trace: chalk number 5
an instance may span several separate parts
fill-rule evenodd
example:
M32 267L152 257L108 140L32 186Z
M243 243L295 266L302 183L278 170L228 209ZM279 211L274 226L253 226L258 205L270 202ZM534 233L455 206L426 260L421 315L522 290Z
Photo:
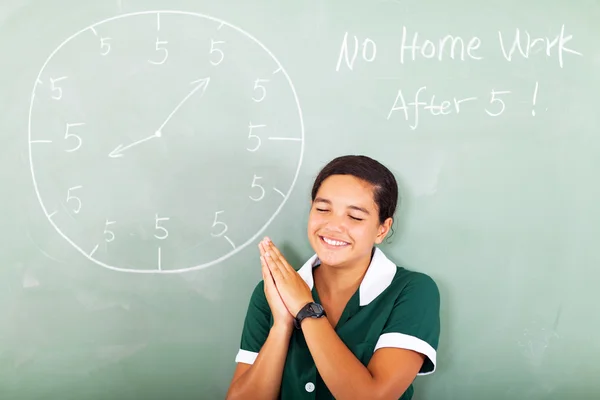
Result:
M223 213L225 211L218 211L216 212L215 213L215 217L213 222L212 227L213 228L217 226L222 226L222 229L217 233L211 233L212 236L217 237L223 236L227 231L228 229L227 225L223 222L222 221L218 221L219 214Z
M493 113L487 110L488 109L485 110L487 114L493 117L498 116L504 112L505 110L505 104L503 100L495 96L497 96L512 93L509 91L496 91L492 90L491 95L490 104L498 103L498 104L501 108L499 112L495 113Z
M259 97L254 97L254 95L252 99L256 102L260 102L263 101L266 96L266 89L264 85L261 85L261 82L269 82L269 80L267 79L256 79L254 84L254 88L255 94L259 93Z

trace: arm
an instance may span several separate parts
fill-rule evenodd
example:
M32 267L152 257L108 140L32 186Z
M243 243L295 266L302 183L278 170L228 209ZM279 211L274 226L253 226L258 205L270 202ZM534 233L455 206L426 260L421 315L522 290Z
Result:
M327 319L303 319L302 326L305 340L321 377L334 397L339 400L360 398L379 399L399 399L419 373L432 373L435 369L439 330L439 312L440 298L437 286L433 280L425 274L413 273L408 282L401 287L386 323L381 332L369 365L365 368L341 340ZM277 248L270 242L268 250L265 254L268 265L283 301L292 315L296 315L303 305L313 300L310 289L304 281L282 256Z
M313 319L308 317L301 323L306 342L312 355L320 375L334 397L339 400L365 398L376 400L381 399L398 399L413 381L422 366L424 355L407 349L389 348L380 349L375 354L366 368L346 346L337 335L334 329L326 318Z
M318 370L332 394L339 400L359 398L380 399L399 399L418 374L429 374L435 370L440 324L439 316L440 300L439 289L431 278L423 274L414 274L413 278L401 291L395 301L391 312L375 347L375 352L366 368L345 345L338 336L326 318L315 319L309 318L302 321L302 328L305 338Z
M279 394L283 370L293 326L278 326L274 325L270 330L267 338L256 359L253 364L238 363L229 389L226 398L227 400L242 399L249 399L259 393L261 399L276 399Z
M227 394L227 399L243 399L256 398L258 393L261 399L275 399L279 396L283 372L291 335L293 331L293 318L280 297L272 277L264 261L264 257L261 256L262 271L263 279L255 288L251 297L246 316L239 350L236 360L238 364Z

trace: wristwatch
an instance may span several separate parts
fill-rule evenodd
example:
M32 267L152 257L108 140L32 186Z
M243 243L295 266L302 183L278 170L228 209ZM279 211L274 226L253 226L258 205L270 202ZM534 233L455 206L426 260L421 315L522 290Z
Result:
M302 320L308 317L315 318L320 318L326 316L326 313L323 307L319 304L314 302L310 302L303 307L298 313L294 320L294 324L296 329L302 329L300 324Z

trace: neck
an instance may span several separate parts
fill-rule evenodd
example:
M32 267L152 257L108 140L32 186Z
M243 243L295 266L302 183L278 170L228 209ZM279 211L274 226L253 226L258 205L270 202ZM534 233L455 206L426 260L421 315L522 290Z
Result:
M360 285L370 264L371 256L347 266L332 266L325 264L321 264L314 272L315 285L317 285L320 296L330 297L346 293L354 293Z

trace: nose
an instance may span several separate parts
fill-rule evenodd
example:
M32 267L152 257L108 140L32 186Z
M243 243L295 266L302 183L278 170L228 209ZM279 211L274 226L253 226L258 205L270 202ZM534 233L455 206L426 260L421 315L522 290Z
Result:
M345 229L345 220L344 216L332 213L327 218L327 222L326 224L327 228L333 232L343 232Z

